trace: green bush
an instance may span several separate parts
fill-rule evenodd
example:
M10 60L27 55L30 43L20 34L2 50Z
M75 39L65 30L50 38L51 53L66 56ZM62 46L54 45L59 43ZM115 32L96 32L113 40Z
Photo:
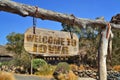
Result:
M40 69L36 72L34 73L37 75L42 75L46 76L51 75L51 77L54 72L55 68L55 66L49 65L48 65L46 66L41 67L41 69Z
M47 64L47 62L45 60L41 59L33 59L32 62L33 69L35 69L35 74L38 75L45 75L43 76L51 75L51 77L55 69L55 66L54 66Z
M32 61L32 65L33 69L37 69L35 70L40 69L47 66L47 62L45 60L41 59L33 59Z
M44 75L44 76L48 75L52 75L55 69L52 65L48 65L46 61L42 59L33 59L32 62L33 69L35 69L35 74L38 75Z

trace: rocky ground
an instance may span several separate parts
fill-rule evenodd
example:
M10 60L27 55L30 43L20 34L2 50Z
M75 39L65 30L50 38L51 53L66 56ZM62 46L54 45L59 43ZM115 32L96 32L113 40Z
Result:
M34 76L32 75L32 76L31 75L28 76L28 75L19 75L19 74L15 74L15 78L16 80L56 80L53 78L38 77L38 76ZM117 73L117 72L112 72L112 74L110 74L110 72L109 72L108 80L120 80L120 73ZM98 80L87 76L86 77L79 77L78 80ZM83 72L84 73L84 72ZM84 75L84 74L83 75ZM91 74L92 75L92 74Z
M75 74L76 75L80 78L77 80L94 80L98 79L98 72L94 70L73 70L73 71ZM0 69L0 71L3 71L15 73L20 73L18 74L23 73L24 75L25 71L22 67L9 67L9 68L6 66L2 66ZM27 76L19 75L15 75L15 78L18 80L54 80L52 79L47 78L32 76ZM108 77L107 75L108 79L109 80L120 80L120 72L114 71L110 70L112 71L108 71Z
M98 72L93 70L83 70L85 71L81 70L77 70L79 71L74 71L75 74L81 78L82 77L88 78L98 79ZM120 80L120 72L114 71L110 70L112 71L108 71L107 73L108 75L107 76L108 80ZM87 78L86 80L88 80ZM91 80L92 79L90 79L90 80Z

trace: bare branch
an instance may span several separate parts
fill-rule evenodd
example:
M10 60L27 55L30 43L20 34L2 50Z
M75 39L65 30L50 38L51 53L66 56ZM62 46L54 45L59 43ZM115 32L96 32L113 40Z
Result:
M105 22L104 20L92 20L88 19L78 18L73 15L69 15L56 12L48 10L42 9L43 8L38 8L38 12L37 12L35 17L40 18L43 20L51 20L63 23L70 25L79 26L79 27L83 27L87 25L96 26L94 27L99 26L107 26L105 25L109 22ZM24 17L28 16L32 16L33 17L35 13L36 9L36 7L34 6L27 5L11 1L7 0L0 0L0 10L3 11L4 11L17 14ZM111 25L113 28L117 28L120 29L120 25L116 25L111 23Z

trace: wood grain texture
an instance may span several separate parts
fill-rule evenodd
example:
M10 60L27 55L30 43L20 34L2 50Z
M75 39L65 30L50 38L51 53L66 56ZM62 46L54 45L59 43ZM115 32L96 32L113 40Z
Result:
M35 17L39 18L43 20L51 20L63 23L70 25L72 25L80 27L86 27L86 25L89 25L94 27L98 26L96 27L104 27L106 26L108 22L107 22L103 20L94 20L82 18L78 18L76 17L72 14L70 15L56 12L48 10L42 9L43 8L38 8L38 10ZM24 17L28 16L32 16L33 18L35 11L36 13L36 8L37 7L28 5L15 2L7 0L0 0L0 10L3 11L4 11L17 14ZM120 29L120 25L113 24L111 23L112 28L115 28Z

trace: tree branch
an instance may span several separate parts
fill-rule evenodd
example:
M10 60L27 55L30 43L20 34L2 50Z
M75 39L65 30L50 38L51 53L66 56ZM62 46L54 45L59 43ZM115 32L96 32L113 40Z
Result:
M39 7L35 17L37 18L41 18L43 20L51 20L59 22L70 25L72 25L80 27L85 27L86 25L90 25L95 27L98 26L102 26L102 27L107 25L108 22L106 22L103 20L92 20L88 19L78 18L73 15L69 15L55 12L53 11L47 10L40 8ZM28 16L32 16L33 17L35 15L36 7L34 6L27 5L11 1L7 0L0 0L0 10L3 11L4 11L17 14L24 17ZM115 28L120 29L120 25L116 25L111 23L112 28Z

